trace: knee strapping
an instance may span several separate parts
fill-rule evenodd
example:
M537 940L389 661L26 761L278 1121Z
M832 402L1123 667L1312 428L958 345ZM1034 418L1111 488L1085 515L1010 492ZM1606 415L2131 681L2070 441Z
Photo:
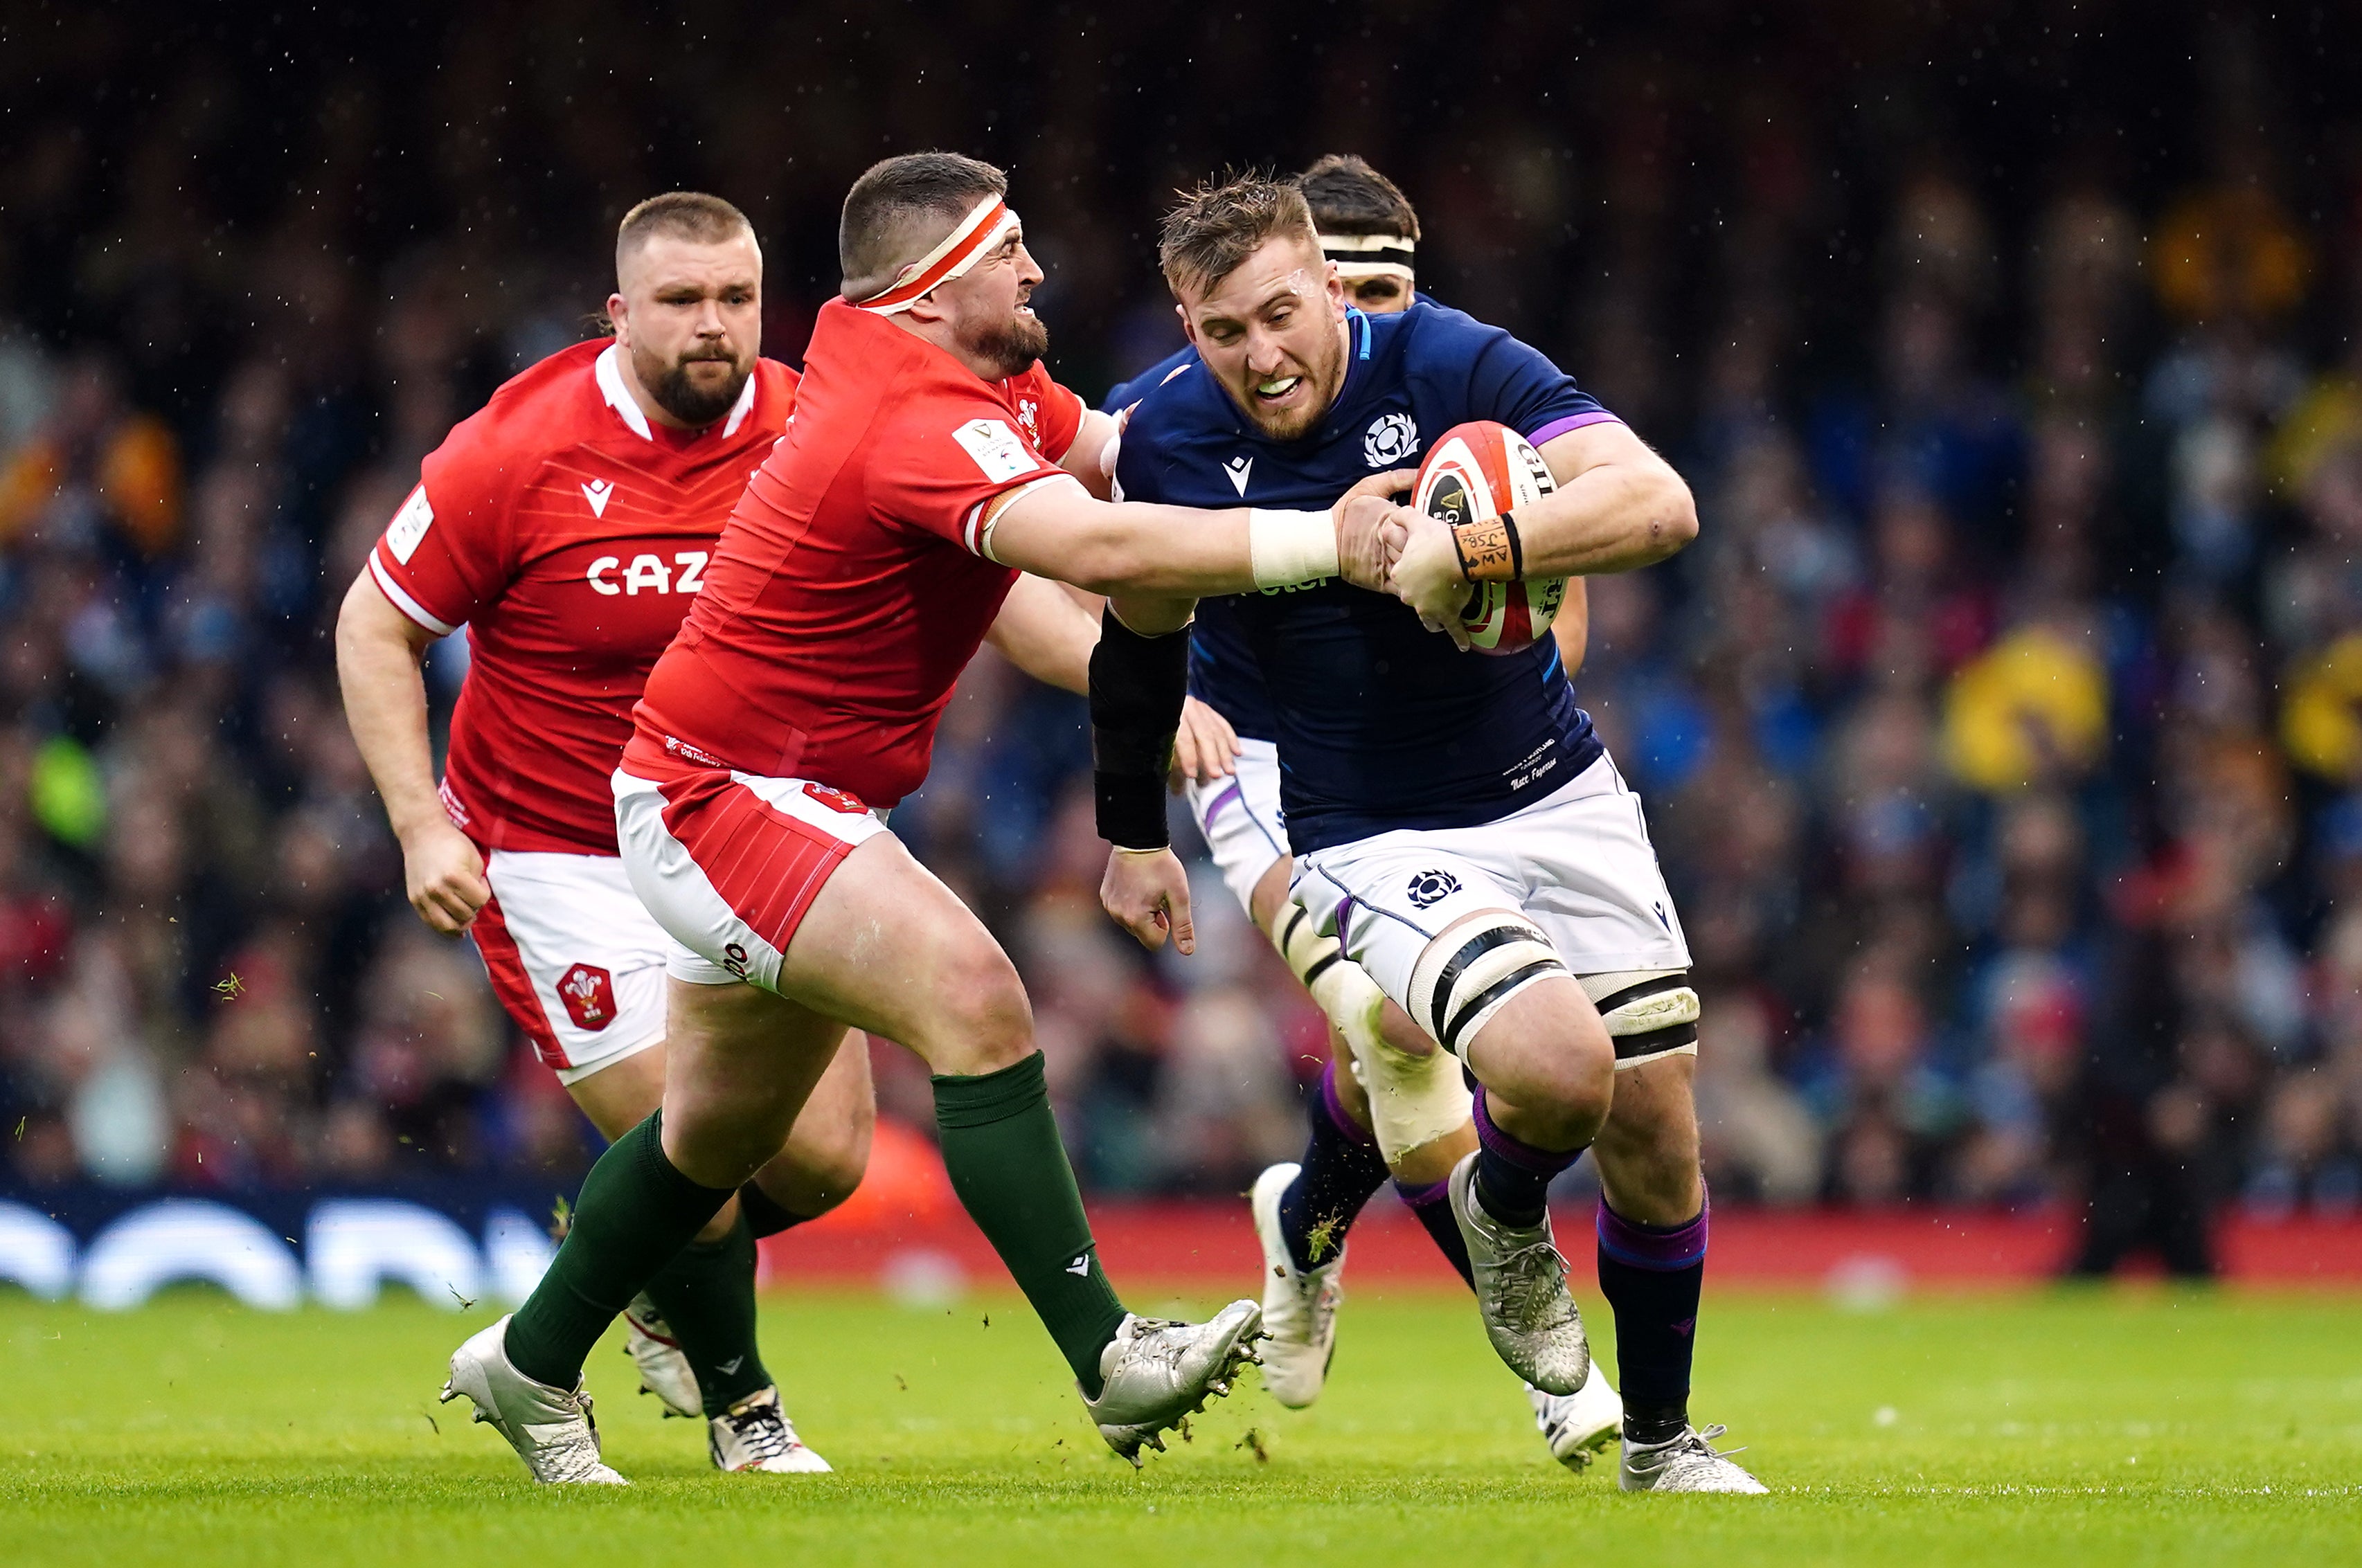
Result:
M1469 920L1445 938L1430 943L1413 969L1408 992L1413 1019L1454 1055L1462 1054L1466 1042L1517 992L1538 981L1569 972L1539 927L1513 912L1502 911Z
M1605 972L1581 977L1581 982L1601 1016L1615 1047L1616 1064L1619 1069L1662 1055L1695 1053L1702 1006L1685 969Z
M1274 942L1351 1047L1354 1075L1369 1097L1373 1130L1382 1155L1390 1164L1403 1155L1457 1130L1469 1120L1472 1100L1453 1059L1440 1052L1421 1058L1397 1049L1385 1041L1380 1023L1385 1000L1382 989L1343 953L1336 938L1320 936L1303 906L1290 904L1278 923Z

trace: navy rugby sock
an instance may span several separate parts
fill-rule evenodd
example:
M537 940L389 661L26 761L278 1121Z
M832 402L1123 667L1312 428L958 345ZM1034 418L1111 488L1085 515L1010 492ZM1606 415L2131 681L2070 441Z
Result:
M1365 1203L1391 1174L1371 1134L1351 1119L1337 1097L1334 1061L1327 1066L1307 1109L1312 1130L1297 1177L1281 1197L1278 1217L1291 1258L1299 1270L1333 1261L1343 1248L1346 1233Z
M1480 1088L1474 1099L1474 1123L1480 1144L1475 1177L1476 1193L1485 1212L1505 1225L1521 1229L1540 1225L1547 1211L1547 1192L1553 1179L1578 1161L1584 1150L1551 1151L1530 1145L1499 1128L1489 1113L1486 1093Z
M1709 1202L1694 1220L1674 1227L1648 1226L1617 1215L1603 1198L1597 1210L1597 1278L1615 1315L1618 1381L1625 1406L1623 1434L1636 1443L1661 1442L1678 1435L1688 1423L1687 1402L1708 1232Z
M1448 1179L1423 1186L1396 1181L1396 1192L1423 1226L1436 1245L1462 1278L1473 1289L1473 1269L1463 1237L1450 1205Z
M585 1178L566 1238L543 1279L512 1318L505 1337L506 1354L518 1370L543 1383L571 1390L579 1378L584 1361L610 1323L720 1210L734 1190L702 1187L675 1167L661 1148L661 1109L611 1145Z

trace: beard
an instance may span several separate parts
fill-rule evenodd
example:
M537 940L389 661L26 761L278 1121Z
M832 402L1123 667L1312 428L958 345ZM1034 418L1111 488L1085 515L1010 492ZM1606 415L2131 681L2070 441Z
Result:
M708 350L690 354L668 365L644 356L635 347L633 367L641 382L662 409L689 427L701 428L721 419L736 404L752 372L751 363L743 363L730 355ZM719 383L691 379L691 367L717 363L730 366L732 373Z
M995 379L1019 376L1046 355L1049 338L1046 327L1038 318L1014 314L962 334L962 347L972 356L993 367Z

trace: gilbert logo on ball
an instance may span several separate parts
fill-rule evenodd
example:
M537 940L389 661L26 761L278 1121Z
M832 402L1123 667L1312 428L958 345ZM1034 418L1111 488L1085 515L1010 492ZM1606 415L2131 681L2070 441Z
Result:
M1495 422L1476 421L1455 426L1437 441L1421 465L1412 495L1411 509L1450 523L1487 520L1529 505L1554 490L1555 481L1539 453L1518 432ZM1475 650L1498 655L1521 652L1544 637L1565 597L1564 578L1528 578L1521 581L1475 584L1461 615L1462 626Z

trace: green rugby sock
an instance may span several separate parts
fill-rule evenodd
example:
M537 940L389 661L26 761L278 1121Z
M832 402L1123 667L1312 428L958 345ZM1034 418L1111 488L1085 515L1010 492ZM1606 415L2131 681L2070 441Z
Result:
M511 1320L506 1335L506 1354L518 1370L539 1381L570 1390L579 1378L585 1359L607 1327L630 1301L711 1220L735 1190L701 1187L676 1168L661 1149L660 1109L613 1144L585 1178L567 1236L544 1278Z
M724 1414L734 1403L771 1385L756 1346L756 1238L743 1213L727 1234L714 1242L691 1242L644 1289L664 1318L697 1377L705 1413L710 1417Z
M1039 1051L1013 1066L977 1077L935 1075L932 1081L943 1156L956 1194L1010 1272L1073 1369L1087 1398L1097 1398L1101 1388L1098 1360L1126 1313L1102 1270L1050 1103Z

